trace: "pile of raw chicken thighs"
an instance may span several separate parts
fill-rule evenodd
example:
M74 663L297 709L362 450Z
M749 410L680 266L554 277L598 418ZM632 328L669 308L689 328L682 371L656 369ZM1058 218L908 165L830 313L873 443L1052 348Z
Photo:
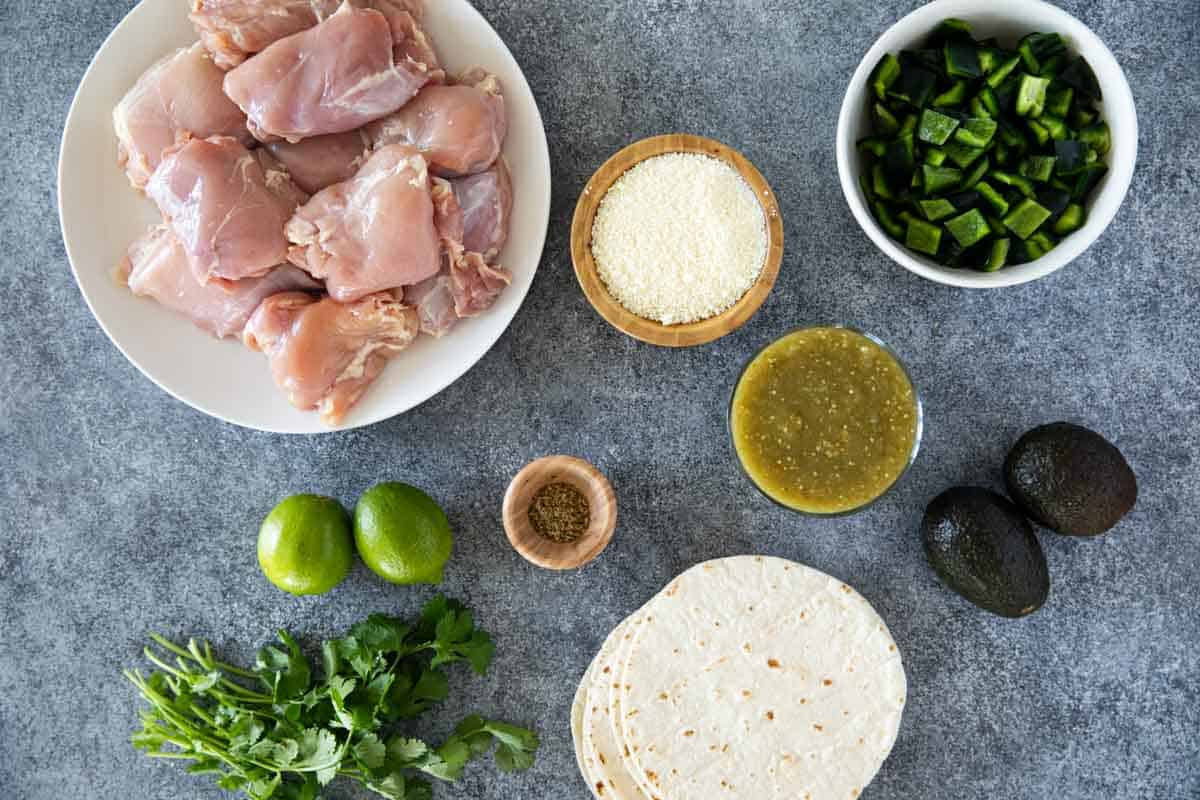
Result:
M431 41L422 29L422 0L192 0L191 16L201 42L165 57L146 71L113 112L120 160L132 184L155 202L164 220L131 245L120 272L133 293L153 298L218 337L239 336L247 346L266 354L277 384L300 409L316 409L331 425L342 419L392 357L422 333L442 337L459 319L484 312L511 278L496 261L507 236L512 192L501 148L508 125L498 79L477 68L452 78L441 69Z

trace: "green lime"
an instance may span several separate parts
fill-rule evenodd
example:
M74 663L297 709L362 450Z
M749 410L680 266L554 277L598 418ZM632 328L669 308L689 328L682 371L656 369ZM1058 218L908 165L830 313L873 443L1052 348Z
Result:
M399 482L378 484L362 495L357 504L354 517L354 537L359 555L367 566L382 578L396 584L441 583L443 576L443 568L451 553L453 539L446 516L434 500L418 488Z
M347 513L339 503L331 498L306 494L287 497L270 512L261 525L257 546L259 564L267 579L278 588L295 595L321 594L335 587L346 577L352 565L353 551Z

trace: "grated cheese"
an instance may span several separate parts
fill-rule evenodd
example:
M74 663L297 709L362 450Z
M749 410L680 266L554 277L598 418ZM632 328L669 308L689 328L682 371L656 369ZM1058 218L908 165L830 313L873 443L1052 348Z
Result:
M617 301L635 315L667 324L689 323L711 317L731 307L750 289L762 270L768 247L766 220L756 194L735 169L719 159L700 154L674 153L648 158L627 171L610 188L599 205L593 226L591 247L600 278Z

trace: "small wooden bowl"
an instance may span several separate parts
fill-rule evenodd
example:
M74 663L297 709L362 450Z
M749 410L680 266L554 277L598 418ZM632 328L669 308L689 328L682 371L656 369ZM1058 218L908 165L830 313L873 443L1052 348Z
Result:
M587 298L599 314L612 325L631 337L653 344L671 347L685 347L711 342L739 328L757 311L769 293L777 277L782 258L784 238L781 217L777 201L767 182L751 162L734 149L712 139L686 134L669 134L643 139L619 151L595 172L581 194L574 213L571 232L571 251L576 276ZM763 268L756 282L733 306L718 315L692 323L667 325L635 315L619 303L608 291L599 275L591 250L592 228L600 202L614 182L629 169L647 158L677 152L697 153L717 158L734 167L755 192L762 206L768 230L768 246Z
M528 561L545 569L562 570L576 568L588 563L602 552L611 540L615 527L617 515L615 494L610 483L594 466L580 459L563 455L542 457L525 466L512 480L504 497L502 515L506 533L513 547ZM575 542L561 543L552 541L535 532L529 520L528 509L536 493L549 484L559 482L572 486L584 495L590 505L590 523L588 529Z

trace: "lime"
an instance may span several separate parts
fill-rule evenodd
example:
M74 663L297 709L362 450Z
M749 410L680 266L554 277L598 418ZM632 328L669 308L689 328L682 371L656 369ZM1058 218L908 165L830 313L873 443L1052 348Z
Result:
M441 583L443 576L443 568L451 553L453 540L446 516L434 500L418 488L400 482L390 482L377 485L362 495L357 504L354 517L354 537L359 555L367 566L382 578L396 584Z
M267 579L278 588L295 595L309 595L327 592L341 582L349 572L353 559L353 550L346 510L337 501L327 497L305 494L287 497L270 512L261 525L257 545L258 562Z

